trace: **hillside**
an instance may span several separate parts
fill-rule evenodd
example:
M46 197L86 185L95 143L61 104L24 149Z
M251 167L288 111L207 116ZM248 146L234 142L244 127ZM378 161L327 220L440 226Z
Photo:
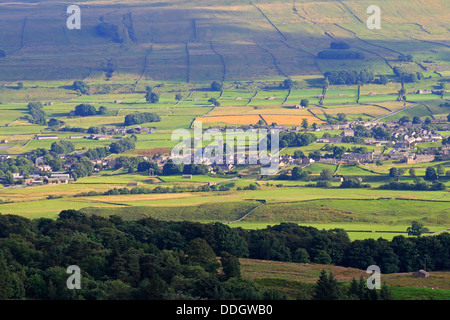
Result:
M450 42L448 38L449 26L447 16L442 14L450 9L448 1L386 0L376 2L381 9L382 26L381 30L369 30L365 24L369 16L366 12L372 1L310 1L256 0L222 1L218 0L134 1L78 1L81 11L81 30L69 30L66 26L66 3L58 0L0 3L0 50L6 51L6 57L0 59L0 81L73 79L100 80L112 69L112 80L142 80L196 82L215 80L230 81L319 75L330 70L353 68L370 68L381 74L392 74L392 67L401 65L412 71L448 72L446 64ZM330 41L343 41L349 44L351 50L364 58L357 60L339 60L317 59L318 52L329 49ZM411 54L415 59L409 62L398 61L398 56ZM425 66L423 60L430 61Z
M361 276L365 279L370 275L364 270L327 265L296 263L249 259L240 259L242 277L253 280L264 287L277 289L283 292L291 299L307 299L311 296L314 286L317 281L322 270L331 271L339 282L344 285L348 285L353 278L359 280ZM381 281L391 289L394 299L403 300L418 300L439 299L446 300L450 298L450 272L431 272L429 278L414 278L411 273L397 273L381 275Z

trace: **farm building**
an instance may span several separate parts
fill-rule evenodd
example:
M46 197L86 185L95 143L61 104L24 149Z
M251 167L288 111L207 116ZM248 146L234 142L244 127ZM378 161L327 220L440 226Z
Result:
M429 273L422 269L412 274L414 278L427 278L429 277Z
M129 186L138 186L138 182L130 182L126 185Z
M43 136L37 136L37 135L34 137L38 140L57 140L58 138L59 137L55 135Z

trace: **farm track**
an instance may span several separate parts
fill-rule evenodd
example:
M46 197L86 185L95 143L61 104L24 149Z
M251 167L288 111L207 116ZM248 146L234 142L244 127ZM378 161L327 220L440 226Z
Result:
M420 103L415 103L415 104L401 108L397 110L391 112L387 114L374 118L372 121L378 121L387 117L394 115L403 111L417 106L418 105L420 105Z
M252 209L247 213L239 219L231 221L225 222L223 223L225 224L229 224L242 221L243 220L247 217L253 212L255 211L262 206L266 205L264 204L260 204L260 205Z

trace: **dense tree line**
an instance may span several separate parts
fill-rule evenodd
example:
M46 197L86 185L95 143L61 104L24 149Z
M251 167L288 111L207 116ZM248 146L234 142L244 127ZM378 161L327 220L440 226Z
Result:
M340 71L329 71L324 74L325 79L327 79L330 84L334 85L347 84L347 85L354 84L363 84L372 82L374 79L374 75L373 71L367 70L344 70Z
M378 265L382 273L409 272L424 268L425 263L427 270L442 270L450 268L450 234L444 233L436 236L414 237L395 236L392 241L371 239L350 241L347 234L341 229L323 230L287 223L256 230L233 228L220 223L164 222L148 218L137 220L123 220L117 216L107 218L86 215L76 210L61 211L57 220L43 218L32 220L12 215L0 215L0 281L3 285L0 289L0 298L73 299L177 299L193 298L224 299L283 298L278 292L261 290L253 283L241 278L237 256L269 260L329 264L365 269L371 265ZM66 269L70 265L78 265L82 271L82 290L67 290L66 285L67 276ZM222 257L221 263L216 259Z
M0 299L85 299L89 300L100 299L122 300L127 299L279 299L286 298L277 291L264 289L254 283L241 277L239 263L236 256L247 254L245 241L237 231L221 224L212 224L204 225L188 222L170 223L148 219L133 221L126 221L116 216L108 218L89 216L74 210L67 210L60 213L58 219L54 220L44 218L33 220L11 215L0 215ZM69 290L66 285L68 275L65 269L71 265L78 265L82 273L81 290Z
M144 112L146 113L140 113L127 115L125 116L124 125L127 126L145 123L152 122L158 122L161 120L159 116L160 115L158 115L154 113L150 113Z
M323 50L325 51L320 51L317 56L317 58L322 59L344 60L353 59L351 60L358 59L365 59L365 55L363 53L351 50Z
M447 189L446 185L444 183L437 181L432 182L434 183L429 183L425 181L425 180L421 178L417 178L413 183L393 181L386 184L384 184L379 187L380 189L397 190L404 190L427 191L443 191Z

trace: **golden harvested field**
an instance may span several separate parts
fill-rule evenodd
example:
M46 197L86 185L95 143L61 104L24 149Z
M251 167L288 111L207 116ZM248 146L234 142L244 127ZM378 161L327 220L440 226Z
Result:
M238 125L245 125L256 124L262 118L258 115L241 115L227 116L223 115L225 116L212 116L200 117L196 118L196 121L200 121L206 123L222 123Z
M307 120L309 124L315 123L319 124L324 122L323 121L316 117L311 115L261 115L262 118L269 124L275 123L279 125L301 125L303 120L304 119L308 119Z

